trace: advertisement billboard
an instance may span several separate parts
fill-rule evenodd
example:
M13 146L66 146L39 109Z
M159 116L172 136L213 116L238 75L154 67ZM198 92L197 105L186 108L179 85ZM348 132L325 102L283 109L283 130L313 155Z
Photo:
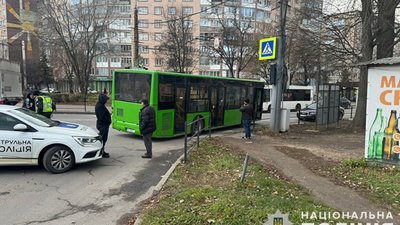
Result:
M366 122L365 149L365 158L369 160L380 161L391 163L396 163L399 161L400 145L400 133L398 120L400 119L400 66L383 66L381 67L370 67L368 71L367 109Z

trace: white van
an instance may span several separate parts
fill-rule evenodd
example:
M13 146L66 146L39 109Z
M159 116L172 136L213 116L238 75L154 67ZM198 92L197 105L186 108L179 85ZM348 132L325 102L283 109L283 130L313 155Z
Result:
M52 173L61 173L70 170L75 164L87 162L102 158L102 139L95 130L89 127L73 123L63 122L51 120L34 112L27 109L14 106L0 105L0 165L42 165L48 171Z

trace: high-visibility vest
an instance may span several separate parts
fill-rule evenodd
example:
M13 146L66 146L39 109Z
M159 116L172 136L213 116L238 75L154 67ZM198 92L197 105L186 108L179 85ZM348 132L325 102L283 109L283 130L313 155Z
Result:
M37 99L42 98L43 100L43 112L53 112L52 101L52 99L48 96L38 96ZM36 106L36 112L37 110L38 106L37 108Z

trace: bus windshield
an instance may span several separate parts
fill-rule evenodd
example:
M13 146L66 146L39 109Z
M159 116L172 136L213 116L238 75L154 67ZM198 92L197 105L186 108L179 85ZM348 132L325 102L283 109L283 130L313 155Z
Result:
M117 72L115 75L115 100L130 102L139 103L141 99L149 99L150 95L151 79L151 74L136 74L136 76L133 76L128 73L121 73Z

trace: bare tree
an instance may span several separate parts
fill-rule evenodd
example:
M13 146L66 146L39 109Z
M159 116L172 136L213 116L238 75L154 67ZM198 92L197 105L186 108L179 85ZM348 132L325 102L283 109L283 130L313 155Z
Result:
M157 48L164 54L166 62L167 69L174 72L185 73L192 73L194 69L195 65L196 54L198 51L195 46L196 41L193 36L193 23L191 19L181 11L177 12L177 13L166 16L166 21L167 28L163 38L163 42Z
M248 66L250 62L256 58L257 54L257 48L254 47L254 43L258 43L258 39L252 34L256 31L255 14L248 16L243 14L241 10L240 3L231 2L228 8L229 10L225 13L223 8L222 13L217 12L219 28L215 34L214 39L207 45L209 57L210 57L222 60L229 70L229 76L239 78L241 72ZM236 67L236 74L234 70Z
M41 35L44 40L62 47L77 80L81 91L84 95L86 109L87 89L93 72L92 66L93 60L98 53L97 48L98 43L101 38L103 33L108 29L108 25L113 22L112 13L112 4L115 0L105 0L101 2L88 0L71 1L67 0L44 0L41 6L46 15L44 19L46 30L46 35Z
M395 37L400 33L399 27L395 25L395 13L396 9L400 2L400 0L387 1L383 0L378 0L377 3L378 18L377 19L378 26L377 39L377 59L382 58L389 57L393 57L393 49L394 45L398 43L400 39L395 40Z

